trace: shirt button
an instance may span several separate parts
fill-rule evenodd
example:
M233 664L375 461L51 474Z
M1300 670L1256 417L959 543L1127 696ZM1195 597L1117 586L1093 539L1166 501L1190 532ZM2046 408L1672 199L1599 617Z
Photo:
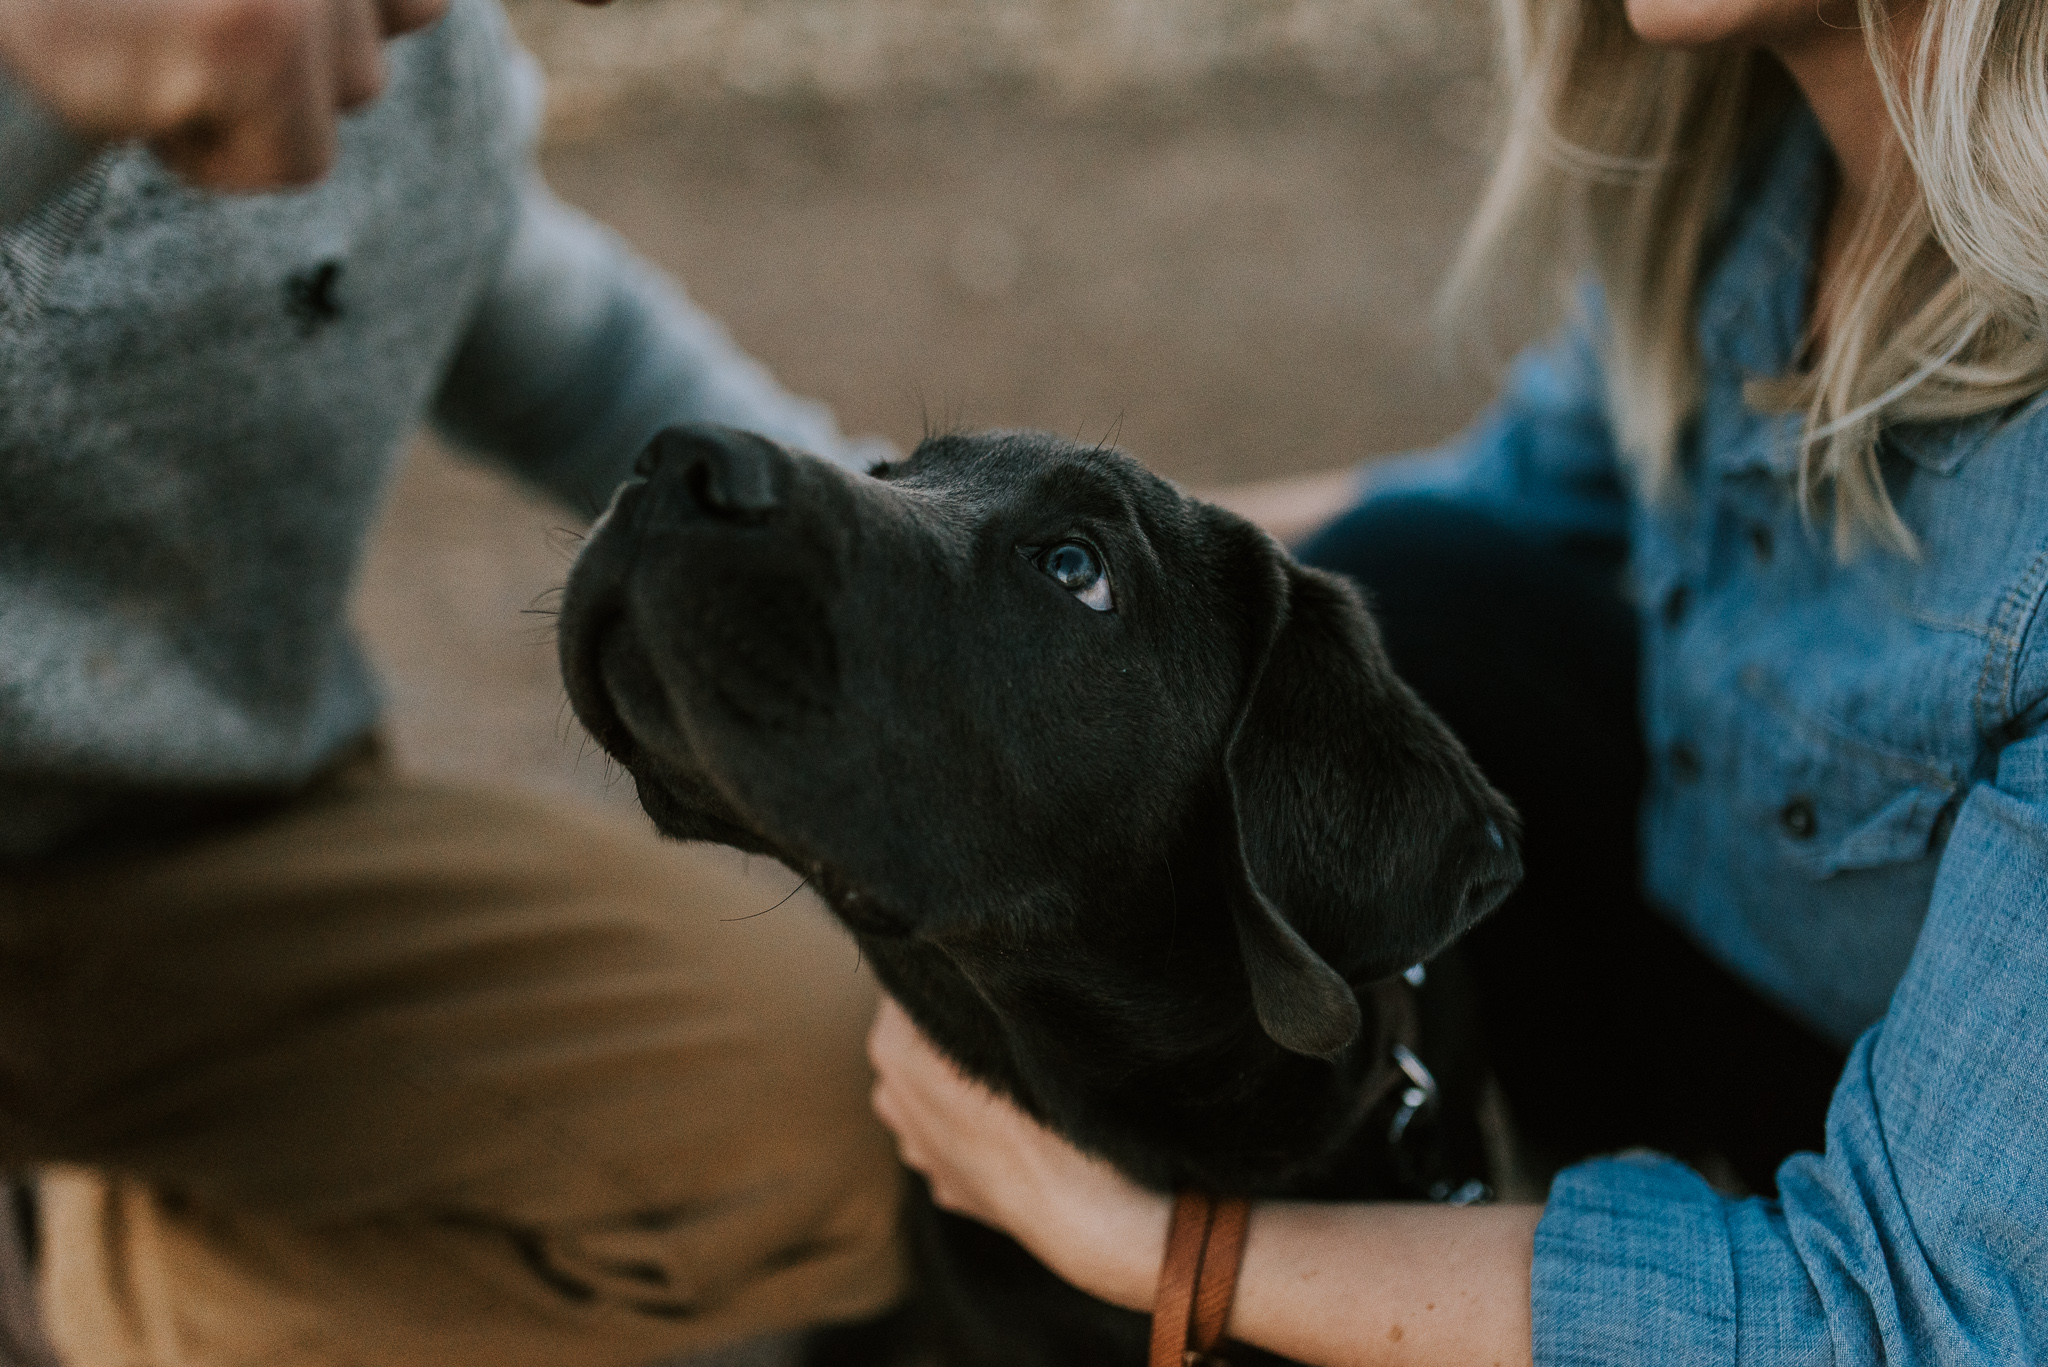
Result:
M1688 588L1682 584L1675 586L1667 593L1662 606L1662 618L1667 627L1675 627L1681 622L1689 608L1690 596Z
M1779 823L1786 833L1796 839L1803 840L1811 838L1817 830L1816 813L1811 799L1804 797L1794 797L1783 806L1778 815Z
M1700 758L1695 748L1688 742L1681 741L1674 744L1668 752L1668 760L1671 771L1677 779L1690 782L1699 778L1702 768Z
M1746 530L1747 539L1755 556L1759 562L1768 564L1772 557L1774 547L1772 530L1768 525L1761 523L1752 523Z

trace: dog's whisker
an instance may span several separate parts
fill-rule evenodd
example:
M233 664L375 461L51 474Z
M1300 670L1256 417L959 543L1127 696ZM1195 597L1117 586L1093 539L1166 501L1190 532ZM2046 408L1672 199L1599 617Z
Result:
M1126 410L1120 410L1110 430L1098 444L1096 449L1100 451L1114 447L1120 438L1122 426L1125 418Z
M549 529L544 538L549 548L565 562L573 562L587 537L585 533L569 527L557 525Z
M719 919L728 923L753 919L764 916L786 904L809 884L810 879L807 875L791 891L775 904L761 911L744 916Z

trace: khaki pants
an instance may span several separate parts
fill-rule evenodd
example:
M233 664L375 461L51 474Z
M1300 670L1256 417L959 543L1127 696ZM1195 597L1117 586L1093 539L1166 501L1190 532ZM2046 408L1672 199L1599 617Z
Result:
M665 845L643 829L520 796L413 781L364 764L273 815L158 853L0 878L0 1160L52 1163L43 1176L43 1303L51 1336L70 1367L557 1367L629 1367L764 1331L879 1312L901 1289L894 1151L869 1113L862 1038L876 999L852 943L809 896L782 867L706 847Z

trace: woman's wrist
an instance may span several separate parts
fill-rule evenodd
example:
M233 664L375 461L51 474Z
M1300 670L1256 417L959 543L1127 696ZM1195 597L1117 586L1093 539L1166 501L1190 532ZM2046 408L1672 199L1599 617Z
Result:
M1464 1208L1394 1203L1267 1202L1254 1207L1229 1335L1296 1360L1331 1367L1413 1367L1441 1363L1492 1363L1504 1367L1526 1367L1530 1360L1530 1265L1541 1206L1507 1204Z
M1230 1336L1307 1362L1351 1366L1475 1361L1527 1364L1529 1352L1529 1259L1540 1207L1511 1205L1464 1209L1396 1204L1264 1202L1254 1206L1233 1315L1226 1331ZM1092 1158L1090 1176L1079 1180L1071 1168L1035 1174L998 1222L1057 1275L1100 1299L1145 1314L1153 1307L1171 1212L1171 1198L1138 1188Z
M1115 1207L1088 1212L1077 1237L1065 1243L1075 1264L1071 1270L1054 1267L1054 1271L1101 1299L1135 1311L1149 1312L1155 1299L1171 1214L1171 1197L1133 1187L1125 1189Z
M1003 1212L999 1224L1061 1278L1103 1300L1132 1310L1149 1311L1155 1296L1171 1213L1171 1198L1135 1185L1104 1161L1067 1149L1048 1151L1049 1163L1016 1193L1021 1198Z

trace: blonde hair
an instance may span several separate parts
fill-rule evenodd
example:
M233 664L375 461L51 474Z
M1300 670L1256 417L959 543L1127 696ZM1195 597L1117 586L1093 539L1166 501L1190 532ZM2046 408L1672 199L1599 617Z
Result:
M1882 0L1854 0L1904 157L1890 157L1841 263L1843 276L1825 336L1807 348L1798 371L1750 385L1753 405L1805 414L1799 469L1802 505L1810 515L1830 494L1836 551L1847 557L1865 535L1910 555L1917 548L1884 488L1876 448L1881 427L1893 421L1955 418L1996 410L2048 387L2048 6L2037 0L1930 0L1916 33L1899 32ZM1545 275L1570 292L1589 274L1603 289L1607 328L1602 353L1616 439L1652 498L1675 488L1678 438L1700 395L1693 327L1706 243L1740 158L1779 121L1795 93L1775 59L1754 50L1655 48L1633 35L1620 0L1501 0L1512 101L1507 140L1446 291L1453 306L1467 309L1492 282Z

